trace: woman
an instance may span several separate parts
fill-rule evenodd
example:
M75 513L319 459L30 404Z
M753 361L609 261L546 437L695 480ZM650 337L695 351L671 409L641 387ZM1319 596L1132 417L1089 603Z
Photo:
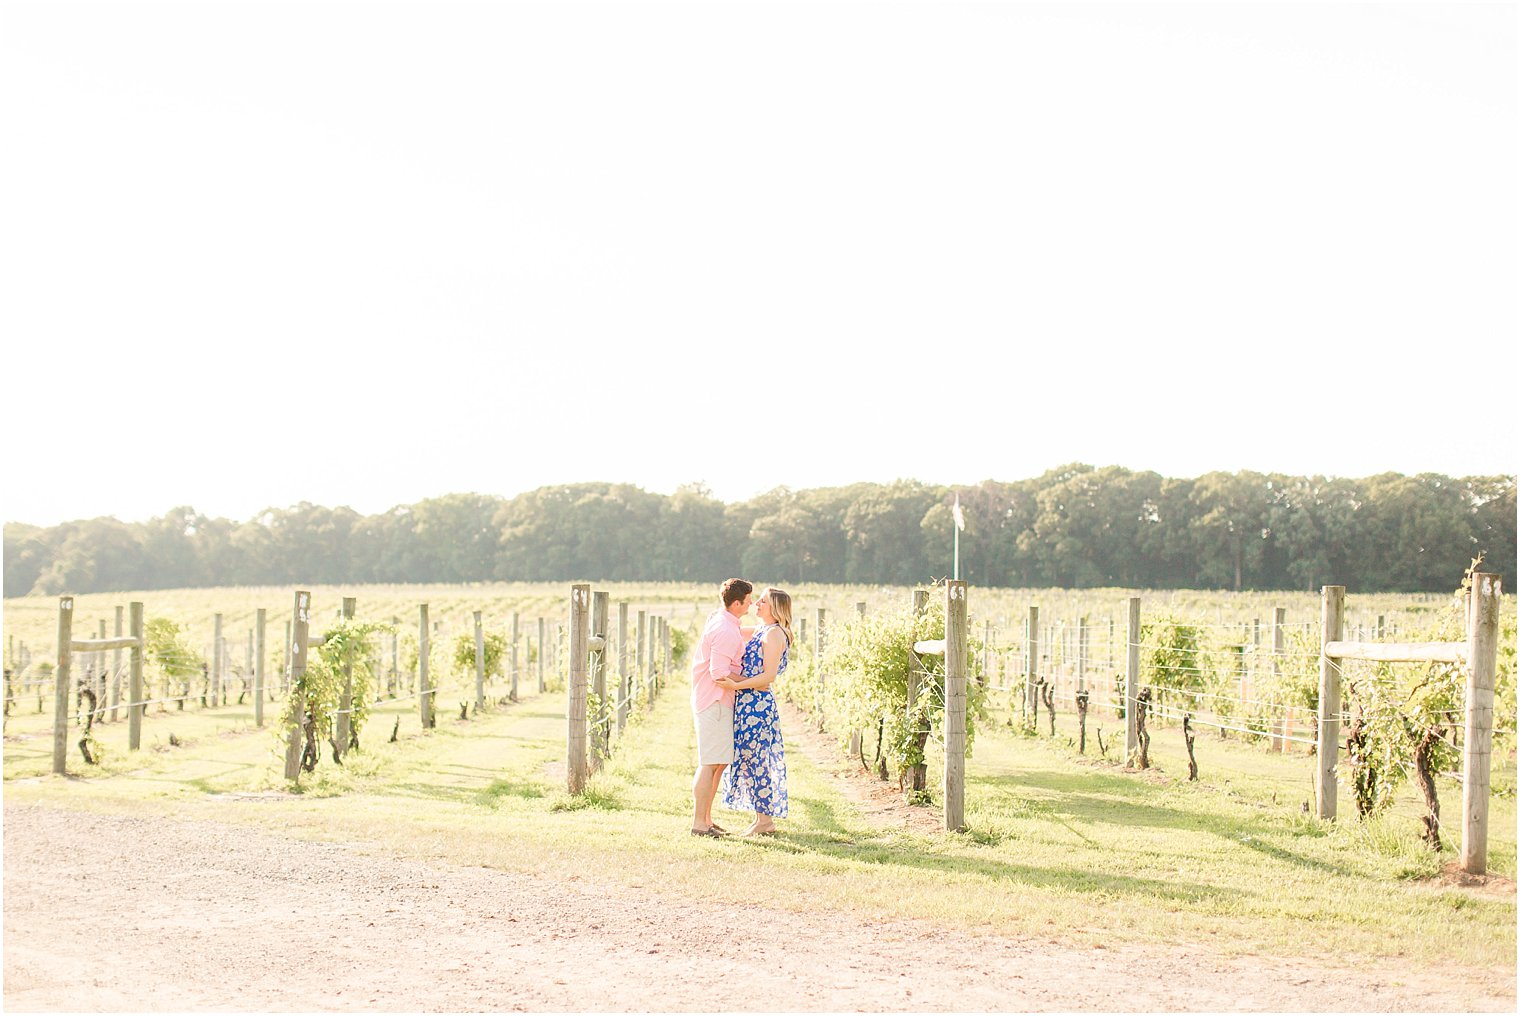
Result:
M726 807L754 812L754 821L742 834L748 836L776 835L775 819L787 817L788 808L784 751L776 702L770 685L787 666L789 648L792 642L790 596L782 590L768 587L753 607L761 622L744 647L740 678L715 681L721 687L735 690L734 717L734 760L722 776L723 802Z

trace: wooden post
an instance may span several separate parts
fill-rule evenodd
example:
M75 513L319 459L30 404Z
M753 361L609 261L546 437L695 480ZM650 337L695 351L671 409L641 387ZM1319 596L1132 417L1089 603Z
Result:
M918 693L926 672L917 653L910 653L907 693L907 719L911 722ZM927 611L928 591L924 589L914 589L912 595L912 612L915 619Z
M118 718L118 712L121 700L122 670L122 652L119 648L113 651L112 673L110 695L110 710L109 717L111 722L116 722ZM125 608L119 605L115 607L115 620L114 635L119 638L124 635L124 620Z
M509 693L511 701L516 702L519 697L519 643L521 635L520 630L520 615L518 611L513 611L510 640L510 662L511 672Z
M590 655L592 692L596 701L596 709L592 724L592 739L590 765L591 772L598 771L610 748L610 712L607 697L606 665L607 655L609 609L610 595L605 591L597 591L592 593L591 624L591 634L600 641Z
M1501 603L1500 576L1489 573L1473 573L1469 609L1467 699L1463 772L1463 814L1461 864L1464 871L1473 875L1485 875L1486 869L1494 690Z
M625 600L618 603L618 651L619 699L617 711L617 728L620 738L625 727L628 714L631 685L630 681L628 636L629 606Z
M944 828L948 831L965 830L964 804L967 689L967 622L966 583L961 580L950 580L946 586L945 689L944 732L945 736L944 781Z
M310 592L297 590L295 594L293 611L290 678L291 690L287 707L288 739L284 774L286 779L297 780L301 769L306 712L304 696L301 692L301 683L306 670L310 612Z
M391 649L390 678L388 682L388 689L391 696L399 698L401 693L401 685L399 673L399 637L400 617L393 616L391 620L392 627L391 636Z
M144 607L142 602L134 601L129 604L129 625L131 636L137 641L129 651L129 674L127 715L129 727L129 750L140 750L142 720L145 706L141 704L145 697L143 693L143 669L145 642Z
M661 625L662 673L669 673L671 669L671 626L668 618L661 618Z
M978 680L979 685L985 686L992 668L993 623L989 618L984 624L983 663L981 673Z
M1085 677L1089 650L1089 635L1086 616L1079 617L1077 638L1078 650L1078 665L1077 669L1078 691L1086 691Z
M281 678L281 693L288 695L290 690L290 678L292 666L293 640L293 630L291 621L285 621L284 663Z
M475 708L477 715L484 709L485 705L484 685L485 681L485 655L484 636L481 611L474 611L473 616L475 652Z
M538 645L537 668L538 690L541 694L546 691L546 656L547 652L546 631L546 619L541 616L538 620Z
M571 599L568 692L567 789L573 796L582 793L587 781L587 688L588 636L591 591L589 584L574 584L571 591Z
M649 686L647 664L648 616L646 611L638 610L635 617L635 647L634 666L636 674L636 683L645 700L652 703L653 693Z
M819 729L823 730L826 696L826 677L822 664L825 647L826 613L825 608L820 607L815 609L814 640L814 651L813 655L817 684L817 698L816 707Z
M215 612L213 623L213 636L212 640L210 684L210 705L215 706L225 705L225 697L223 683L222 652L222 636L223 615Z
M335 751L340 758L347 752L352 738L353 666L351 649L346 651L343 663L343 671L344 683L336 718ZM341 601L341 622L346 623L354 618L356 609L356 599L352 597L344 597Z
M64 595L60 598L57 631L57 661L55 673L55 713L52 773L66 774L67 742L69 720L68 703L72 652L71 648L73 625L74 597Z
M254 701L254 715L256 727L263 727L264 721L265 659L267 655L266 642L266 608L256 608L254 636L253 683Z
M1128 602L1128 636L1126 665L1125 720L1126 725L1125 744L1125 759L1127 765L1139 747L1137 716L1139 685L1141 628L1140 611L1141 597L1131 597Z
M1322 588L1322 638L1318 714L1318 733L1315 784L1318 818L1335 819L1337 811L1337 794L1336 773L1338 761L1339 718L1341 703L1341 660L1325 654L1325 645L1342 639L1344 623L1344 586L1327 585Z
M1026 716L1033 707L1037 710L1035 685L1038 678L1039 640L1038 630L1039 618L1039 606L1031 605L1028 613L1026 647L1024 711Z
M421 603L419 610L419 650L418 673L420 720L423 730L432 729L436 723L434 711L435 706L433 690L430 683L429 664L430 645L429 604Z
M1274 615L1272 636L1273 642L1273 651L1272 670L1274 687L1280 687L1281 659L1285 652L1285 625L1286 609L1279 607L1274 609ZM1269 749L1282 753L1285 749L1286 741L1280 736L1282 722L1274 718L1268 719L1269 738Z

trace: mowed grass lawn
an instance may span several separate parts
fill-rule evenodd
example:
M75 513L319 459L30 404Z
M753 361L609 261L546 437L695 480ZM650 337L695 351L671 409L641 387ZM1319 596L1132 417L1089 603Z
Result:
M982 722L968 769L967 833L934 835L882 829L868 822L828 775L795 750L789 756L791 814L776 840L717 842L688 836L693 743L684 678L676 679L649 712L638 712L612 758L579 799L564 793L565 693L525 687L522 701L459 720L460 690L443 694L437 730L423 733L412 702L377 705L362 736L363 748L337 767L328 756L292 795L280 775L277 704L266 708L266 730L254 729L249 707L153 715L145 722L144 752L127 753L125 721L98 728L106 753L102 766L84 767L71 735L68 778L50 776L50 717L22 709L8 722L4 761L6 802L249 824L295 838L357 843L380 864L390 855L639 887L674 897L708 897L788 909L840 911L846 920L922 917L962 933L993 932L1112 947L1144 942L1238 954L1404 957L1419 966L1513 968L1516 944L1513 764L1494 775L1502 793L1491 802L1490 868L1502 878L1484 887L1458 887L1438 875L1453 854L1433 857L1417 841L1412 794L1389 816L1363 825L1343 794L1340 823L1321 823L1301 811L1311 791L1312 760L1198 734L1202 781L1189 784L1180 733L1173 727L1154 730L1155 771L1140 775L1096 758L1095 729L1123 738L1119 720L1090 719L1088 758L1076 755L1072 719L1061 717L1056 738L1020 736L1007 727L1008 711L994 709ZM1461 791L1443 780L1443 809L1455 838Z

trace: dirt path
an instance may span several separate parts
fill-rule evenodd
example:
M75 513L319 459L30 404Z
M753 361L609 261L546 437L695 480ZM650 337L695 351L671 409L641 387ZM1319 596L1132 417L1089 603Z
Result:
M1424 975L1388 963L1376 971L1255 958L1228 960L1172 949L1072 949L999 936L967 938L921 922L852 923L826 911L810 916L671 899L652 891L394 859L351 845L318 844L204 821L167 821L6 805L4 813L4 1005L10 1011L67 1010L636 1010L681 1011L775 1010L1513 1010L1515 978L1483 972L1470 981L1452 970Z

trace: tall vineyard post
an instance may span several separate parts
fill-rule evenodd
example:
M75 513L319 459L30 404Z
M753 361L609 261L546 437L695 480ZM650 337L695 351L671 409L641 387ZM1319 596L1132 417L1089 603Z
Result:
M304 698L299 692L307 665L310 612L310 595L308 591L296 590L294 599L291 652L291 693L289 697L287 720L289 725L284 774L286 780L298 780L300 771L306 714Z
M519 644L521 636L520 627L520 615L519 611L513 611L510 634L510 665L511 671L509 697L512 702L517 702L519 698Z
M352 737L353 667L352 651L344 653L343 668L344 683L336 719L335 743L334 748L336 760L348 751ZM340 619L345 623L354 620L356 613L356 597L343 597L341 601Z
M475 693L474 709L477 715L485 709L485 643L482 611L472 611L474 646Z
M967 586L963 580L949 580L946 590L945 669L945 695L944 828L950 831L965 830L964 806L967 691Z
M1341 698L1341 660L1321 651L1318 715L1317 763L1315 773L1315 791L1317 803L1317 816L1321 819L1335 819L1337 810L1337 789L1336 776L1338 760L1339 721ZM1342 640L1344 625L1344 586L1325 585L1322 589L1322 605L1321 620L1322 646Z
M256 609L254 636L254 651L253 670L255 726L261 729L264 725L265 667L265 659L267 655L266 638L267 610L261 607Z
M629 626L629 605L625 600L618 603L618 679L617 731L620 743L627 721L631 691L628 638Z
M1026 636L1025 683L1023 699L1023 716L1027 718L1033 709L1037 712L1036 686L1039 679L1038 663L1039 657L1039 608L1036 604L1029 607L1026 628Z
M590 772L598 771L610 748L609 714L607 696L607 658L609 607L609 594L603 590L592 593L591 630L591 661L592 693L595 703L595 715L590 718L592 740L590 758Z
M57 658L55 672L55 705L52 771L56 774L66 774L68 715L68 690L70 681L71 647L73 628L74 598L70 596L60 597L57 631Z
M430 643L429 604L421 602L419 610L418 665L419 716L422 729L427 730L435 727L435 705L429 665Z
M1485 875L1487 867L1487 844L1493 717L1501 590L1499 575L1475 572L1471 581L1467 651L1468 663L1463 774L1463 821L1461 864L1464 871L1474 875Z
M129 631L135 642L129 652L128 706L127 704L129 750L140 750L142 722L145 710L143 679L145 632L144 603L134 600L129 605Z
M589 584L574 584L571 590L569 646L569 670L567 684L568 703L567 714L567 791L573 795L579 795L584 791L587 780L587 677L591 589Z
M1139 746L1139 732L1137 722L1137 707L1139 691L1141 635L1141 598L1137 596L1128 599L1128 629L1125 695L1124 699L1125 717L1125 758L1127 762L1136 756Z

